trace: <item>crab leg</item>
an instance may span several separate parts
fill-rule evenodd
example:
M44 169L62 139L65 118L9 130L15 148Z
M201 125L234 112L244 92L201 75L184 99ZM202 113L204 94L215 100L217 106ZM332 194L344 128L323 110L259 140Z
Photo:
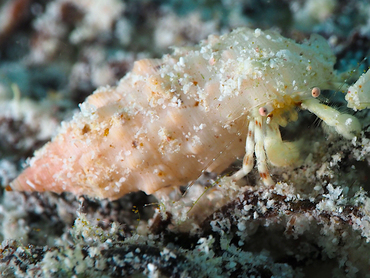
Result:
M262 116L258 115L255 119L255 125L256 123L255 130L255 151L257 163L257 167L261 177L264 184L268 186L275 184L272 179L268 171L266 157L266 155L264 147L264 137L263 130L264 126L262 124Z
M248 130L248 134L247 136L245 149L246 151L245 155L243 159L243 164L241 169L232 176L233 180L238 180L245 176L246 175L252 170L254 163L254 158L253 156L255 148L254 136L255 128L255 123L253 120L249 121Z
M316 99L307 99L302 102L302 108L308 110L313 113L321 119L328 125L334 127L337 132L347 139L351 139L355 137L361 130L361 125L357 118L351 115L347 114L343 114L332 108L326 105L322 104Z

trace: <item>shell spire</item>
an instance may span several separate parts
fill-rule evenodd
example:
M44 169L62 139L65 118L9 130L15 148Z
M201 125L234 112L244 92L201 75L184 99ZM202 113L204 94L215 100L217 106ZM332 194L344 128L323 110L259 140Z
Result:
M57 140L54 142L46 144L36 155L32 160L29 167L24 170L11 184L12 189L22 191L53 191L59 193L66 191L70 191L76 194L81 194L81 189L78 187L73 187L72 184L63 182L60 176L59 179L56 174L65 167L64 161L69 159L67 158L80 156L80 152L77 147L70 146L66 149L61 142L56 142L62 140ZM73 171L73 167L71 167L71 172Z

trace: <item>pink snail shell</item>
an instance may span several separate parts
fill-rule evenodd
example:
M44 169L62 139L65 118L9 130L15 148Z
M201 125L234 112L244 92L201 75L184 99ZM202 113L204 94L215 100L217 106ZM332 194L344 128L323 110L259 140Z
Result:
M357 118L339 112L322 104L311 96L312 88L332 89L338 80L333 67L335 58L325 40L314 34L309 40L299 44L275 32L240 28L222 36L212 36L191 48L174 48L174 53L158 59L146 59L135 62L133 70L120 80L117 87L100 87L80 105L81 111L69 122L63 122L60 133L36 153L29 166L10 186L15 190L36 191L70 192L114 200L130 192L141 190L149 194L166 187L182 185L200 176L202 170L219 171L245 152L243 168L232 177L239 179L250 172L254 164L254 152L261 179L267 185L274 184L267 170L267 163L279 166L291 165L298 160L299 152L294 143L282 141L278 128L297 119L297 107L310 110L348 139L352 138L360 128ZM337 117L337 122L332 119L333 115ZM348 118L352 124L347 126Z

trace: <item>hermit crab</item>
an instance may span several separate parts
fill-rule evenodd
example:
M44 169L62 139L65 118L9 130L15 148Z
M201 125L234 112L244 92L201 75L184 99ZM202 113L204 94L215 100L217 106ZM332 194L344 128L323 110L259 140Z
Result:
M242 168L232 176L236 181L252 171L255 159L261 179L265 185L274 185L268 170L268 163L279 167L295 164L300 154L296 143L283 141L280 134L279 127L297 119L297 110L306 109L313 113L347 139L354 138L360 130L360 123L354 116L342 113L321 103L317 98L321 89L336 89L342 82L333 68L336 59L324 38L314 35L300 44L273 31L252 30L247 28L240 28L221 36L212 35L194 47L174 48L172 55L166 55L159 59L146 59L135 62L132 71L122 78L116 87L103 87L98 89L80 105L80 111L68 122L63 122L59 134L36 153L23 173L10 184L13 190L69 192L114 200L129 192L141 190L149 194L163 188L181 185L199 177L203 170L218 172L245 152ZM359 97L352 97L349 103L362 102Z

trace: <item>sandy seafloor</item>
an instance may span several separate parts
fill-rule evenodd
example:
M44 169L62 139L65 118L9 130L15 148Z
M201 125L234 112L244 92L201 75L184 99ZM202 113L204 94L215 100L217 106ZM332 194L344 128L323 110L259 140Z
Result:
M278 30L285 36L301 41L316 32L327 38L338 60L336 67L338 71L355 70L353 78L368 67L367 59L370 43L370 2L365 0L286 0L192 1L169 0L161 1L139 0L73 0L12 0L0 2L0 181L2 188L0 195L0 277L351 277L370 277L370 201L369 197L370 147L370 116L366 110L355 113L363 125L363 133L354 141L345 140L308 113L301 112L298 122L292 123L282 130L284 139L301 139L306 142L305 159L300 168L270 168L277 186L269 189L260 184L256 169L237 185L225 176L214 178L213 187L205 193L206 182L196 182L184 198L178 189L158 200L141 192L129 194L116 201L96 200L69 194L7 192L6 187L21 171L29 157L55 134L61 121L70 119L80 103L99 86L113 85L130 70L135 60L147 57L157 57L170 52L169 46L191 45L211 34L222 34L240 26ZM341 111L354 112L347 108L342 93L323 92L323 100ZM192 209L192 204L202 195Z

